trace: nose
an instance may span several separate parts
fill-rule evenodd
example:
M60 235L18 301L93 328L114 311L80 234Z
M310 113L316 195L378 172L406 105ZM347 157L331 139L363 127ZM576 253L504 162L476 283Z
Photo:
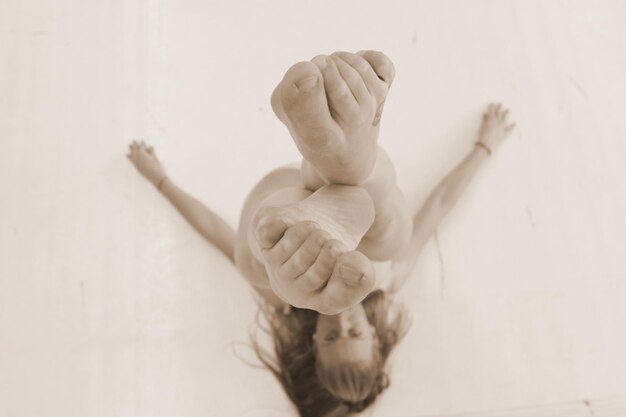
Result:
M349 316L347 315L342 315L342 316L339 321L340 334L343 335L347 335L352 324Z

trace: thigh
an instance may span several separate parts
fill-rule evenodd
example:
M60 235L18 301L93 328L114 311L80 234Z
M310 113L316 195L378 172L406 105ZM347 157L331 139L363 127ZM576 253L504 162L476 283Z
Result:
M301 177L299 168L294 166L285 166L271 172L264 177L255 185L246 198L241 214L239 224L238 235L245 235L250 222L260 207L269 204L278 204L299 201L311 194L311 191L304 188Z
M250 224L258 209L268 204L282 204L299 201L309 196L312 193L303 186L299 167L288 166L272 171L260 180L251 191L246 199L240 218L235 247L235 263L237 267L258 292L266 298L267 290L271 291L268 278L263 263L254 256L249 240Z

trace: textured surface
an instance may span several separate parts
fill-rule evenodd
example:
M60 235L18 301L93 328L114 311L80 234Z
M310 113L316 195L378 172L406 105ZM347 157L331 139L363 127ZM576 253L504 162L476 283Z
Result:
M308 5L287 1L252 2L147 0L106 2L6 0L0 3L0 416L88 416L289 416L289 406L271 375L245 365L232 351L251 358L245 344L255 310L249 288L220 254L197 235L124 158L127 143L141 136L153 144L173 179L235 225L247 191L268 170L298 158L297 150L268 105L271 91L290 64L336 50L383 49L396 64L397 76L384 113L380 140L396 164L400 184L416 207L441 177L470 149L484 105L495 99L507 104L519 128L490 160L426 248L402 297L413 314L413 328L392 359L392 386L373 410L373 416L461 415L547 404L576 404L528 415L585 415L585 400L626 395L626 263L626 186L624 109L626 105L626 7L622 1L321 1ZM598 402L598 416L623 415L623 401ZM493 415L518 415L504 410Z

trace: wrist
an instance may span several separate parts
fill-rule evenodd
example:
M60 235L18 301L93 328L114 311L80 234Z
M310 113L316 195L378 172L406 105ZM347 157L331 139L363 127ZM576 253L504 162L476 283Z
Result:
M169 177L166 175L161 176L158 180L153 182L154 186L158 189L157 190L161 192L165 183L169 181Z
M487 156L491 156L492 152L492 148L484 142L480 140L479 140L475 142L475 149L479 149L483 151Z

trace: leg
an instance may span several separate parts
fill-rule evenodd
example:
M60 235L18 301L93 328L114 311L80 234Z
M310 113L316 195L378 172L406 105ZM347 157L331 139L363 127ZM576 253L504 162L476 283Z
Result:
M385 152L379 147L376 164L370 176L359 186L367 190L373 202L375 210L375 220L359 244L358 249L372 260L383 261L392 259L401 249L406 247L410 239L412 219L405 197L396 184L396 177L395 170L391 161ZM308 161L303 160L302 164L303 178L308 189L313 191L327 184Z
M367 192L361 187L330 185L321 188L301 201L302 189L287 188L276 192L263 202L253 218L248 240L256 257L263 261L271 287L276 295L296 307L313 309L325 314L335 314L361 301L375 286L374 270L369 259L355 249L362 237L370 227L374 217L373 204Z
M384 55L368 52L362 54L377 63L378 75L366 59L358 55L346 53L337 53L332 56L317 56L310 62L300 62L290 68L272 94L272 107L278 117L288 128L298 148L306 160L310 162L327 183L358 185L369 176L375 164L380 118L388 88L394 77L393 65Z
M299 173L293 169L276 171L264 178L252 191L245 204L239 228L235 256L237 266L248 278L256 289L271 302L281 301L267 295L276 295L285 302L298 307L313 309L326 314L335 314L361 301L371 290L375 284L374 270L369 259L354 249L373 221L374 211L372 202L367 192L359 187L334 185L323 187L314 193L302 187Z
M375 219L358 248L373 260L388 260L401 248L405 247L410 238L411 218L405 199L395 183L395 170L387 155L377 145L380 118L388 89L394 77L393 65L384 54L367 51L359 55L342 52L335 53L331 57L319 56L308 62L296 64L288 72L273 93L272 104L277 115L287 126L303 156L302 173L304 186L313 191L330 183L349 184L358 184L369 192L375 207Z

